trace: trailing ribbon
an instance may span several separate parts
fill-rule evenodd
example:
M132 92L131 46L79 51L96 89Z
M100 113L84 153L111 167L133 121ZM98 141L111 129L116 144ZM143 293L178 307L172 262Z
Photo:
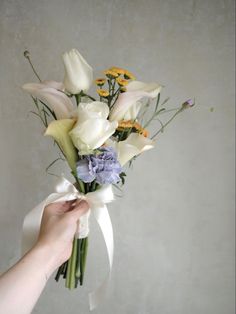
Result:
M45 206L51 203L76 199L83 199L88 202L90 209L87 213L80 218L78 229L76 236L79 238L86 238L89 232L89 226L88 222L91 211L92 212L101 229L105 242L107 250L109 263L109 271L103 283L94 291L89 294L89 299L90 311L97 307L106 292L110 277L112 268L114 248L113 233L112 225L106 204L114 200L114 196L111 185L104 185L99 190L85 194L80 193L74 186L74 185L62 176L55 187L55 192L49 195L44 201L39 204L25 216L23 225L22 254L23 254L33 247L37 240L42 216Z

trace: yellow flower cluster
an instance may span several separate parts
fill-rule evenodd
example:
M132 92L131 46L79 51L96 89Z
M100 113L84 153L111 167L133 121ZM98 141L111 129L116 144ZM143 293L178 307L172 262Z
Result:
M143 135L144 137L148 137L149 134L147 130L143 128L142 127L139 123L132 120L123 120L119 121L119 122L117 130L119 131L123 131L124 129L128 129L133 128L139 133Z
M96 85L100 87L100 89L97 89L97 92L100 97L107 97L110 95L109 93L111 86L109 82L113 82L118 84L119 86L120 92L125 92L126 90L125 86L127 86L129 82L129 80L135 80L135 76L132 73L125 69L113 66L108 69L104 71L106 78L98 78L94 81ZM102 88L107 81L108 79L109 90L103 89ZM114 84L113 86L113 93L114 91Z
M110 70L118 74L119 75L123 75L125 79L130 80L135 80L135 77L132 73L125 69L117 67L112 67L108 70Z

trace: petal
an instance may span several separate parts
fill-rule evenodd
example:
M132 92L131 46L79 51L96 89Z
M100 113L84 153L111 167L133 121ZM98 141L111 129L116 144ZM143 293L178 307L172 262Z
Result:
M90 173L88 162L87 160L83 159L84 160L80 160L77 164L77 176L86 183L91 182L96 178L95 174Z
M127 92L131 92L140 91L145 93L147 97L153 98L157 97L160 92L162 88L162 86L154 82L150 83L146 83L139 81L131 81L127 86L126 88Z
M109 108L107 104L103 102L95 101L94 102L86 103L80 103L80 105L78 107L78 122L77 124L83 123L85 121L92 118L100 118L107 119L107 118L109 114Z
M110 143L113 142L110 140L106 142L109 146L114 146L117 151L118 157L119 163L120 161L121 166L123 166L131 159L135 156L139 155L141 153L154 147L154 141L141 135L137 133L131 133L127 139L123 141Z
M73 105L71 101L68 96L54 88L50 87L49 88L46 84L40 83L30 83L23 85L23 89L30 93L32 95L36 97L45 102L47 102L55 113L57 118L60 119L69 118L70 114L73 110Z
M121 94L120 94L112 110L111 111L109 118L110 121L115 121L113 120L119 121L123 119L126 113L126 112L130 110L131 106L135 105L137 101L138 101L143 97L143 93L137 92L125 92Z
M86 91L87 91L91 85L93 80L93 71L91 67L86 61L83 57L76 49L72 49L72 50L63 54L63 58L65 69L65 75L64 82L66 89L67 90L73 94L78 94L81 90Z
M74 173L76 173L76 163L78 159L77 151L76 150L73 144L69 135L69 132L73 127L75 123L75 120L69 119L64 119L60 120L56 120L51 122L46 130L45 135L48 135L53 137L61 149L65 156L67 160L69 165Z
M75 146L79 149L80 149L80 142L84 143L92 150L97 148L104 144L104 143L115 131L118 125L117 121L113 122L109 122L108 120L104 119L90 119L83 122L84 123L78 125L70 132L70 136L71 136Z
M144 97L153 98L157 97L161 90L162 86L156 83L145 83L138 81L133 81L128 84L126 88L127 92L120 94L111 112L109 117L110 121L118 120L117 121L124 119L125 117L126 119L126 115L131 116L133 120L134 119L138 116L137 115L135 116L133 111L132 113L132 108L133 106L137 106L136 103ZM131 113L128 112L131 111Z

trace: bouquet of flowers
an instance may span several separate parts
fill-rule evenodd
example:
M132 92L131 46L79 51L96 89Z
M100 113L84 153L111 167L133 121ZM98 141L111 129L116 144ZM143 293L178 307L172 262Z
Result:
M87 200L92 211L94 211L103 233L106 242L110 264L112 264L113 238L108 212L106 212L106 204L113 199L112 187L120 189L125 182L126 169L140 154L154 147L156 138L175 117L186 109L195 105L192 100L185 101L178 108L170 109L165 108L168 99L161 101L160 93L162 86L154 82L148 83L137 81L132 73L125 69L113 66L104 71L103 77L93 80L93 69L76 49L64 53L63 58L65 69L64 83L53 81L42 81L32 63L29 52L25 50L24 55L29 62L39 82L25 84L22 88L31 95L36 111L32 111L42 122L45 128L45 135L53 137L69 166L75 181L73 184L64 179L57 192L59 196L79 197ZM71 256L58 270L55 278L57 282L61 276L65 279L65 286L70 289L76 288L78 284L82 285L84 280L88 242L89 212L81 221L73 242L73 248ZM151 135L147 129L153 121L158 121L159 128ZM96 87L96 96L93 96L88 92L93 83ZM168 119L162 122L161 117L168 112ZM54 197L52 201L59 200Z

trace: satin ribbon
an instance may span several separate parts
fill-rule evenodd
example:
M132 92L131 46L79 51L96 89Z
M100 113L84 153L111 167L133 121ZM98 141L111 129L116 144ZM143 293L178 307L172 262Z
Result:
M74 185L62 176L55 187L55 192L49 195L44 201L39 204L25 216L23 226L22 250L22 254L24 254L33 247L37 240L42 216L45 206L51 203L62 201L72 200L77 198L86 200L88 203L90 208L88 212L80 218L78 229L76 235L79 238L86 238L89 232L89 220L90 212L92 212L101 229L105 242L107 250L109 263L109 271L103 283L94 291L89 294L89 300L90 310L94 310L104 297L106 293L112 269L114 249L113 232L112 224L110 218L106 204L114 200L114 196L111 185L104 185L99 190L85 194L80 193L74 186Z

